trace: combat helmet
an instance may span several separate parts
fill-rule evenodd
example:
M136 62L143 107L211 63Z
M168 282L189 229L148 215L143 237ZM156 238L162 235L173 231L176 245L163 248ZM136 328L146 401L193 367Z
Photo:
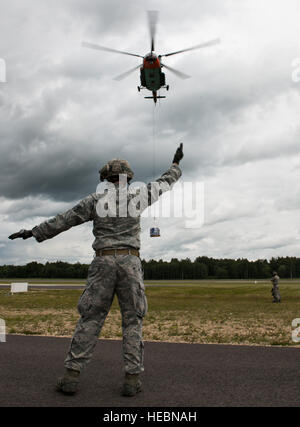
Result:
M99 171L100 175L100 180L103 181L106 179L111 182L115 182L119 180L119 175L122 174L126 174L127 176L127 181L129 181L133 178L134 174L132 170L128 161L127 160L119 159L112 159Z

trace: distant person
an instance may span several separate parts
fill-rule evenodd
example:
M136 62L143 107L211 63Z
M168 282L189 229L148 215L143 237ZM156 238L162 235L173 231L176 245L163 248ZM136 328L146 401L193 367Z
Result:
M12 240L18 238L26 239L34 236L37 241L41 242L84 222L93 221L93 231L95 238L93 245L95 252L95 257L89 269L86 287L80 298L78 305L78 310L81 316L76 327L65 362L65 375L57 381L57 390L66 394L73 394L77 391L79 383L79 374L90 360L102 327L110 309L115 294L117 295L122 316L123 346L123 356L125 368L125 378L122 392L123 396L133 396L141 390L140 373L144 371L143 360L144 346L142 340L142 327L143 319L147 311L147 302L143 280L143 271L139 255L140 243L140 210L136 215L130 214L131 205L135 195L127 190L124 197L123 189L128 190L128 184L134 175L127 160L113 159L99 171L101 181L108 180L108 190L103 193L98 192L90 195L66 212L46 221L30 230L23 230L10 236ZM145 208L156 201L163 192L170 188L181 177L180 161L183 157L182 143L175 153L172 166L157 180L157 185L148 184L144 189L143 205ZM114 196L114 208L111 215L99 215L99 204L103 207L109 204L110 199L105 199L109 194ZM98 370L93 375L101 375Z
M273 298L273 303L280 303L281 301L281 297L279 291L279 281L280 277L278 276L276 271L273 271L273 274L271 280L273 286L272 287L271 291Z

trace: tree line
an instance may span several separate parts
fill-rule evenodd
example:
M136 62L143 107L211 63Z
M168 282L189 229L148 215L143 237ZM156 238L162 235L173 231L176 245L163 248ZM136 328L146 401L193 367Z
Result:
M182 280L186 279L190 280L203 279L269 279L275 269L281 278L300 278L300 258L292 257L281 257L261 260L251 261L247 259L216 259L203 256L199 256L193 261L188 258L180 260L174 257L171 261L155 260L142 260L145 280ZM0 266L0 278L26 278L83 279L87 277L89 265L78 263L73 264L60 261L48 262L44 264L36 262L31 262L25 265L20 266L12 265L4 265Z

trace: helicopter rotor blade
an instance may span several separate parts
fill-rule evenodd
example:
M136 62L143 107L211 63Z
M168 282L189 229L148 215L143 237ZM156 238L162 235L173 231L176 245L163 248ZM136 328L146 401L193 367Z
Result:
M214 44L218 44L222 41L218 38L219 39L214 39L210 41L203 43L200 44L189 48L174 52L162 55L159 55L163 57L163 56L167 57L173 55L181 53L188 51L194 50L206 47L216 45Z
M151 42L151 51L152 53L155 49L155 42L156 30L159 12L155 10L153 10L147 12L148 16L148 22L150 34Z
M115 77L114 76L114 80L120 81L121 80L125 78L139 68L140 68L141 65L139 65L135 67Z
M86 42L82 42L82 46L84 47L91 48L97 50L112 52L122 54L138 57L142 58L144 57L140 55L127 52L114 49L106 47L101 46L97 44Z
M160 63L161 65L172 72L179 77L183 79L187 79L191 77L191 76L188 75L183 73L182 72L177 70L162 63Z

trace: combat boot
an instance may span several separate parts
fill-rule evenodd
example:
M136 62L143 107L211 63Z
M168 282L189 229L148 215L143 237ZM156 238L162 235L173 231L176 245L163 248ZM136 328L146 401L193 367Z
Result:
M79 378L80 372L78 371L73 370L69 369L66 369L64 376L59 378L56 385L56 389L64 394L73 395L77 392L79 384Z
M122 392L122 395L125 396L131 397L135 395L142 390L141 389L142 384L140 379L139 378L139 374L130 374L126 373L125 375L125 379Z

